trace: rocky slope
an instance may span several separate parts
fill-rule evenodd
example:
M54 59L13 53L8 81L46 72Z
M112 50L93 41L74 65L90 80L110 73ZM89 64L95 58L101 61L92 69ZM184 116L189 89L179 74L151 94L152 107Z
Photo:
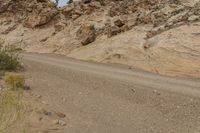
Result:
M199 77L200 73L200 22L200 4L199 0L100 0L84 0L75 2L62 8L57 8L55 4L47 0L0 0L0 37L6 39L12 44L18 44L24 49L30 52L55 53L68 55L68 56L80 59L102 62L117 63L128 65L132 67L169 75L186 75Z

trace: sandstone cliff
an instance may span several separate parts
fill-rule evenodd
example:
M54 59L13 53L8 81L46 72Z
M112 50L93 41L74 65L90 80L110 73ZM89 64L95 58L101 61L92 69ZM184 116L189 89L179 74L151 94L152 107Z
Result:
M128 65L132 67L169 75L180 75L200 76L200 42L199 38L200 32L200 4L199 0L87 0L77 1L62 8L57 8L55 4L47 0L0 0L0 37L5 39L12 44L18 44L24 49L30 52L53 53L64 54L75 58L103 62L118 63Z

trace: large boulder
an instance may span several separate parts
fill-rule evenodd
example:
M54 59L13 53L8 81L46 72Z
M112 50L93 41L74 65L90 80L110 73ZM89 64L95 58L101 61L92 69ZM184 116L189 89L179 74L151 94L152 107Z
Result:
M52 20L54 16L58 13L57 10L53 10L49 9L51 10L47 10L40 13L39 14L35 13L30 14L25 21L24 24L25 27L33 28L39 26L46 24Z
M53 3L49 3L45 0L40 0L39 2L31 4L28 9L29 9L29 13L27 14L26 19L24 23L25 26L28 27L32 28L46 24L51 21L54 17L56 15L59 13L57 9L54 5L51 4Z
M78 38L81 39L81 43L82 45L86 45L95 41L96 38L94 25L83 25L85 26L80 26L82 27L78 30L77 35Z

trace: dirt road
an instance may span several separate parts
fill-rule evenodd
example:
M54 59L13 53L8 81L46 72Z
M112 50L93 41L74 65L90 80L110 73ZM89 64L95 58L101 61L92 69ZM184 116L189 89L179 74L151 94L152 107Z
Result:
M58 110L65 113L67 116L67 125L64 129L56 131L48 131L54 133L124 133L200 133L200 79L184 78L176 78L166 77L131 69L127 69L123 67L116 67L113 65L109 65L94 63L80 61L61 56L37 54L24 54L24 63L27 70L26 74L27 76L33 92L42 95L42 99L47 103L51 109Z

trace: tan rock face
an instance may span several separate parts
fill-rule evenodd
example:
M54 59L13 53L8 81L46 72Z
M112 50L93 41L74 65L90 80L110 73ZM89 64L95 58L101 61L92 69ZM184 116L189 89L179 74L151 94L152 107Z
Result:
M107 63L117 63L126 65L131 66L134 68L142 69L148 71L158 73L158 74L178 76L190 76L199 77L200 73L200 50L199 45L200 37L199 39L200 33L200 22L189 25L184 25L170 30L162 33L150 39L144 39L146 33L145 29L148 29L148 27L141 26L133 28L132 30L105 40L99 41L87 46L88 47L78 49L71 52L68 56L84 60L89 60Z
M184 49L183 51L186 51L183 47L187 45L188 49L193 49L186 52L194 56L195 51L199 51L198 46L191 45L192 41L188 42L179 42L184 45L173 45L178 42L176 38L190 38L186 31L183 32L186 34L177 33L183 36L177 36L168 32L176 32L172 29L182 30L177 27L185 28L184 26L189 24L190 25L200 21L200 0L100 0L78 0L61 8L57 8L53 3L48 0L0 0L0 36L11 42L11 43L20 44L25 50L33 52L52 53L64 54L75 58L90 59L101 62L108 62L125 64L150 71L158 72L160 69L160 73L167 74L173 71L190 75L196 68L188 66L182 62L191 62L188 60L193 60L193 66L197 66L198 59L194 61L192 56L188 56L188 59L179 58L177 49ZM172 62L176 65L165 65L164 60L168 60ZM193 31L197 37L198 35L198 28L194 28L193 24ZM170 47L163 47L168 44L167 41L171 43L170 52L166 52ZM178 64L174 63L175 59L180 64L182 69L178 70ZM156 48L157 44L159 44L160 48ZM175 54L172 52L174 47L175 50ZM167 40L162 42L157 40ZM177 69L172 70L174 66ZM164 36L165 32L168 34Z
M5 13L5 11L7 15L5 16L13 16L14 21L18 21L23 22L24 26L26 26L32 28L38 26L40 26L46 24L58 13L57 9L54 4L47 0L10 0L6 1L0 0L0 4L1 8L0 7L0 12Z

